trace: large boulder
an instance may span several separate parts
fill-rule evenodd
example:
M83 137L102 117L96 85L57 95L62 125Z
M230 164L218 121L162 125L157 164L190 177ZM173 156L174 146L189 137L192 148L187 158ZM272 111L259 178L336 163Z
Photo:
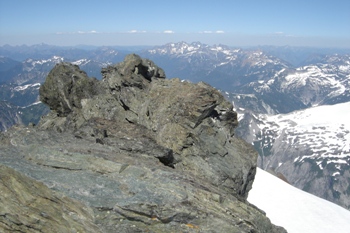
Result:
M41 101L45 103L60 116L66 116L70 113L74 111L75 108L82 108L81 100L86 98L90 98L94 95L98 94L97 79L89 78L85 72L79 69L78 65L73 65L69 63L61 63L60 65L56 65L54 69L50 72L44 84L39 88L40 97Z
M93 211L91 227L97 225L102 232L285 232L284 229L272 225L263 212L248 203L246 199L255 176L257 154L250 145L234 136L234 129L237 124L237 115L232 109L232 105L215 89L204 83L193 84L176 79L166 79L164 72L151 61L133 54L127 56L123 62L101 70L104 78L100 81L90 78L76 66L66 63L61 63L55 66L40 89L41 100L51 108L51 112L43 118L37 127L14 127L0 136L0 162L28 176L45 184L49 188L81 202Z

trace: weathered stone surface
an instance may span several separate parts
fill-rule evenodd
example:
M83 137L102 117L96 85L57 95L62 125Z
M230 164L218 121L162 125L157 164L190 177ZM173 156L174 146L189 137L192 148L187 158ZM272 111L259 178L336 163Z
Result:
M66 116L74 110L74 108L82 108L81 101L82 99L89 98L99 93L97 82L97 79L93 78L89 78L85 72L79 69L78 65L66 64L64 65L56 65L54 69L50 72L44 84L40 88L40 92L39 90L41 100L48 105L60 116Z
M122 120L121 124L131 123L146 127L151 132L150 137L160 145L173 151L177 168L208 178L216 185L225 187L245 198L251 186L255 171L256 154L252 151L239 155L233 142L239 140L232 137L234 128L237 124L237 116L232 107L217 90L204 83L194 84L186 82L182 82L178 79L166 80L164 72L150 61L142 59L136 55L128 55L123 63L103 69L103 81L99 84L91 85L92 81L79 82L75 81L81 72L75 66L68 64L57 65L50 73L40 92L42 101L50 105L51 109L56 110L51 113L59 116L49 117L41 122L41 128L56 128L60 131L79 130L86 121L93 118L101 118L111 120ZM93 85L95 90L104 90L105 94L99 91L100 96L88 90ZM69 90L85 89L79 85L84 82L87 89L85 93ZM84 75L80 80L89 80Z
M40 123L38 127L14 127L0 136L0 163L44 184L50 189L63 194L92 209L91 225L96 224L102 232L286 232L271 224L262 211L246 202L246 198L254 179L257 154L251 147L241 140L233 136L233 129L237 123L237 117L230 104L216 90L204 83L194 84L175 79L167 80L163 71L151 62L136 55L128 55L123 63L103 69L103 81L97 81L89 78L75 66L65 63L57 65L50 73L41 91L41 98L53 110Z
M43 184L27 177L12 169L0 164L0 228L1 232L90 232L102 232L94 223L93 213L92 209L77 201L60 194L56 193Z

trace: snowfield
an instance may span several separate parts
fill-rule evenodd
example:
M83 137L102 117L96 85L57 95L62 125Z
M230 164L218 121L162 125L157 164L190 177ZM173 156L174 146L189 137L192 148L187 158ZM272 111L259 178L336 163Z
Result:
M350 211L330 202L305 192L294 187L265 171L258 168L253 187L248 196L248 201L266 212L267 215L274 224L284 227L289 233L350 233Z
M261 115L259 118L261 123L258 125L260 130L264 131L265 137L270 137L269 144L279 140L280 143L301 148L304 146L310 149L307 155L301 155L294 159L294 162L302 162L306 159L315 159L319 165L321 170L324 168L320 164L326 159L327 164L332 163L339 165L345 164L350 166L350 102L333 105L326 105L309 108L305 110L296 111L288 114L270 115Z

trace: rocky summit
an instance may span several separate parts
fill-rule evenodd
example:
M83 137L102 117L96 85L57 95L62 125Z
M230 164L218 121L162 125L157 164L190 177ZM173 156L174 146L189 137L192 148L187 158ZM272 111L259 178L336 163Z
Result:
M50 113L42 118L37 126L15 126L0 134L0 232L39 232L265 232L286 232L283 228L274 226L261 210L245 201L252 185L256 171L257 153L244 141L234 136L234 129L237 124L237 115L232 106L217 90L204 83L193 84L176 78L167 80L164 71L149 60L130 54L121 63L102 69L103 80L91 78L77 66L69 63L59 63L50 72L40 90L40 100L51 108Z

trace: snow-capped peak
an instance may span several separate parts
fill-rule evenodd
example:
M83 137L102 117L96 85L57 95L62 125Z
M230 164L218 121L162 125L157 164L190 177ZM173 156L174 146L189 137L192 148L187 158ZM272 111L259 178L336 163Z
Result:
M85 65L91 61L87 59L81 59L73 62L70 62L75 65L82 66L80 65Z
M24 70L28 72L29 72L34 69L35 66L47 64L54 63L64 62L64 58L59 56L53 56L52 58L46 59L37 60L31 59L27 59L24 63Z

